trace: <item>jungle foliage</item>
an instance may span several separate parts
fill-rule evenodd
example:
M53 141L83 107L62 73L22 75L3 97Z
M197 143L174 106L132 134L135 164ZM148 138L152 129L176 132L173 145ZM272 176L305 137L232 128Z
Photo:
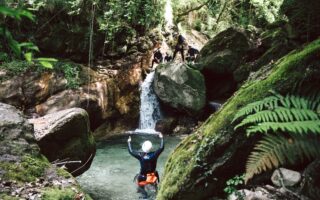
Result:
M242 119L240 123L234 128L237 129L245 127L246 133L249 135L261 132L265 136L258 143L249 157L247 162L245 180L247 181L256 174L281 166L289 164L293 165L306 160L311 160L320 156L320 94L305 97L292 95L283 96L274 92L274 95L267 97L262 100L249 104L240 110L235 116L234 121Z

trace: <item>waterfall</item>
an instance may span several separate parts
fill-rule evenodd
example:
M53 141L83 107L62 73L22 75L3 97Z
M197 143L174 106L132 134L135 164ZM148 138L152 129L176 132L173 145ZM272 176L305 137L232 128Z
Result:
M173 20L173 11L172 7L171 3L172 4L171 0L166 0L165 11L164 15L165 21L165 26L168 31L171 27L175 26L174 25Z
M140 123L139 130L135 130L140 132L142 131L151 132L155 132L154 130L156 123L161 117L161 115L159 103L156 95L153 89L152 83L153 83L154 76L155 72L153 71L148 74L143 82L140 87L141 88L140 101L141 101L140 108Z

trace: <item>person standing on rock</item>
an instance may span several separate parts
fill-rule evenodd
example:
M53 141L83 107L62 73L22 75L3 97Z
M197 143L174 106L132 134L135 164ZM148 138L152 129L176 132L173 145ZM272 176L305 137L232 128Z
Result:
M131 143L131 138L129 135L128 142L128 150L130 154L134 157L139 160L140 164L140 171L135 178L137 181L138 188L138 192L142 194L144 199L145 198L149 197L145 189L145 185L150 184L152 184L156 186L160 179L159 180L159 175L156 169L157 161L159 155L163 152L164 148L164 144L163 135L159 132L159 137L161 140L160 148L159 149L155 151L151 151L152 149L152 143L149 141L145 141L142 145L142 151L144 152L136 152L132 150Z
M182 59L183 63L184 61L184 47L185 47L187 43L185 38L180 34L179 34L177 39L177 43L175 47L175 50L173 56L173 62L175 58L177 53L180 52Z

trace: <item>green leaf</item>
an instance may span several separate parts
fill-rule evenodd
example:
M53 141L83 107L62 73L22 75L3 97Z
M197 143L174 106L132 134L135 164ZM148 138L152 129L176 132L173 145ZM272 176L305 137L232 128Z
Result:
M24 54L25 59L29 62L33 61L32 60L32 53L30 52L28 52Z
M43 67L47 68L52 69L53 67L52 63L45 61L39 61L39 62Z
M36 59L36 60L40 62L40 61L49 62L57 62L58 60L54 58L50 58L40 57Z
M39 52L41 51L39 49L34 43L30 42L24 42L22 43L21 43L18 45L22 48L23 47L27 49L28 50L33 50Z

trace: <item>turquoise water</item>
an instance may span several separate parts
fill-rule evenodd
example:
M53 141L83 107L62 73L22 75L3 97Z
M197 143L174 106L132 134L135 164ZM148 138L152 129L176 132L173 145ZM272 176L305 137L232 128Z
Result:
M128 135L124 136L117 136L101 142L97 143L97 153L89 170L77 178L82 188L88 193L89 193L94 200L132 200L139 199L139 194L136 193L136 186L133 180L134 176L138 173L140 168L138 160L129 155L127 148L127 141ZM182 139L178 137L166 136L164 137L165 145L165 149L158 159L157 168L160 173L160 182L166 160L175 147ZM160 146L160 140L157 135L133 134L132 137L132 146L134 150L140 150L142 142L146 140L152 141L155 150Z

